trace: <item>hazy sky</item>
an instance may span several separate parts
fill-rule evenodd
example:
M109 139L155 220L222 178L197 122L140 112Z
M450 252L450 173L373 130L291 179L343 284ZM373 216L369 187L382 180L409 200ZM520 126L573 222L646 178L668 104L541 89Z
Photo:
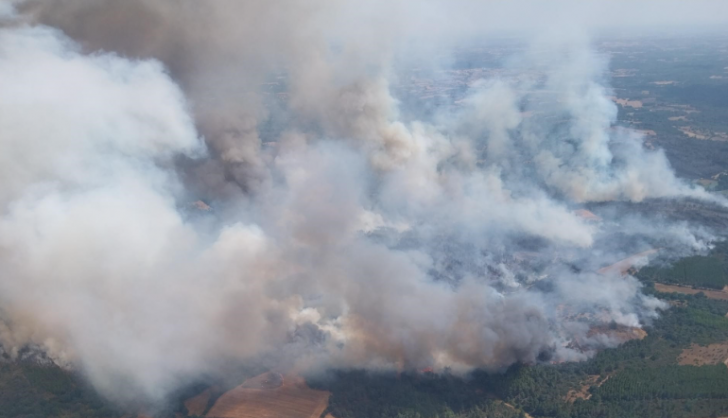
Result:
M598 36L671 35L699 31L719 31L728 24L728 2L703 0L689 1L666 0L662 1L590 0L579 1L571 0L540 1L536 0L503 1L446 0L396 0L392 1L374 0L365 2L330 2L344 7L336 9L337 18L327 20L322 30L328 33L330 38L336 40L348 37L356 39L365 37L376 38L382 36L381 28L403 42L411 41L445 47L473 40L483 40L490 36L520 36L524 34L527 38L549 36L562 37Z
M476 1L460 0L460 8L467 12L462 14L463 18L477 25L479 20L482 27L507 30L522 29L528 30L549 27L555 24L562 25L572 24L604 29L610 29L622 27L638 28L680 26L691 26L714 25L728 22L728 2L704 0L687 1L667 0L654 1L644 0L631 1L623 0L568 0L546 1L531 0L509 1ZM453 2L439 2L439 6L452 11ZM478 19L471 18L478 15Z

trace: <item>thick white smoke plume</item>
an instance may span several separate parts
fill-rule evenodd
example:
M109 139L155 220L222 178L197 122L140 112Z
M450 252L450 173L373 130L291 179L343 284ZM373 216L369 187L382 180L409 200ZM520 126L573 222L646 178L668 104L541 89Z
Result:
M517 362L577 360L618 341L588 332L592 327L612 323L637 328L657 315L662 303L641 293L638 281L615 272L598 273L599 268L654 246L697 252L711 239L710 233L682 224L604 211L601 224L577 211L589 203L706 196L675 178L662 151L646 151L638 134L615 128L616 111L604 76L608 62L584 41L540 43L510 62L510 71L521 75L475 81L461 102L425 121L408 116L393 92L405 82L400 54L406 45L424 66L427 49L412 43L412 35L439 13L435 2L423 2L415 17L394 17L409 10L409 2L384 2L394 13L379 17L384 3L267 1L263 2L168 0L33 0L0 4L0 286L0 344L11 356L29 344L45 351L59 364L79 370L104 394L118 401L163 399L170 390L201 375L217 374L230 362L257 362L314 371L325 367L495 369ZM444 24L438 27L449 45L469 35ZM368 23L348 25L356 16Z

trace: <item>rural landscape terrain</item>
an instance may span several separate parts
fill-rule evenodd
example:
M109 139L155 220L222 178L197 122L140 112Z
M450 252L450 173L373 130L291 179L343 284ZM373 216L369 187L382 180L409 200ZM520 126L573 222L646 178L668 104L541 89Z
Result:
M307 377L284 370L241 369L236 381L201 381L175 393L165 410L152 412L159 417L260 418L264 417L327 418L531 417L698 418L728 416L728 244L719 241L708 253L670 260L661 260L659 248L602 267L602 273L619 270L619 275L635 275L642 283L646 293L670 304L645 330L632 330L616 324L592 332L621 340L621 346L600 350L591 358L579 362L527 364L519 363L500 371L484 370L461 375L428 371L376 372L353 370L332 371ZM728 37L704 35L677 39L656 37L637 40L602 40L597 47L611 57L609 78L619 112L618 124L642 132L646 147L664 149L679 175L718 195L728 190ZM13 360L6 354L0 364L0 417L130 417L147 411L128 412L104 401L83 379L30 351ZM423 79L415 72L397 88L423 112L443 101L458 103L468 84L487 75L509 72L498 65L513 45L460 51L457 67L438 74L436 79ZM647 202L633 205L635 211L662 211L666 216L699 221L725 233L728 229L728 211L696 203ZM584 209L582 214L598 224L601 212L609 210L611 205L598 203ZM198 201L200 211L210 208Z
M0 0L0 418L728 418L728 37L718 3L647 2L555 1L558 7L528 0L509 3L451 0L296 1L176 0Z

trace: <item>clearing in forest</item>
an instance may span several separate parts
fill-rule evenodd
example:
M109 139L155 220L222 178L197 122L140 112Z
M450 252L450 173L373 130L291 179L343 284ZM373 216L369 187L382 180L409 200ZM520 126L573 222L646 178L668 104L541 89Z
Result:
M712 290L696 289L692 287L688 286L670 285L658 283L655 283L654 286L657 291L665 293L674 293L691 294L703 293L707 297L711 299L728 300L728 292L724 290Z
M579 390L572 389L568 392L565 401L572 403L577 399L582 399L587 400L591 397L591 393L589 393L589 389L599 381L600 375L590 375L582 384Z
M611 100L623 107L631 107L637 109L642 108L643 106L643 102L639 100L621 99L623 98L612 97Z
M598 273L604 275L619 275L624 276L629 274L630 270L645 264L649 257L657 253L658 249L651 249L633 255L625 259L619 261L611 265L602 268L598 270Z
M702 140L705 140L710 139L710 135L707 133L701 131L695 130L693 130L693 128L689 126L683 126L678 128L681 132L690 138Z
M249 380L222 395L215 403L206 416L210 418L319 418L327 406L330 393L309 388L301 378L293 376L284 377L276 373L266 373Z
M586 400L590 399L592 395L588 390L593 386L600 387L613 375L609 374L600 380L601 376L599 375L589 375L582 383L582 385L578 391L573 389L568 392L565 401L572 403L578 399L582 399Z
M678 363L681 365L691 365L695 366L712 365L723 363L728 365L728 342L723 342L721 343L711 344L707 346L700 346L696 344L692 344L690 348L684 349L678 357Z

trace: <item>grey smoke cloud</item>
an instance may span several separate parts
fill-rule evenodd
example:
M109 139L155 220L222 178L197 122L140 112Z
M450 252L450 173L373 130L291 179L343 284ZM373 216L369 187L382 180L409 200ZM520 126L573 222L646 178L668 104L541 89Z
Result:
M12 354L29 344L42 348L56 363L81 370L101 392L115 401L159 401L176 386L200 376L220 373L229 362L259 362L310 371L330 367L363 367L375 369L498 369L519 361L584 360L595 349L619 343L607 337L589 335L590 327L611 323L640 328L666 306L642 293L635 278L599 275L596 270L629 254L669 243L675 253L706 250L714 234L684 222L628 217L621 210L603 210L603 222L591 222L574 211L585 204L690 198L717 201L676 178L662 152L645 150L637 133L615 129L616 110L605 79L606 59L591 50L585 38L566 42L556 33L513 60L512 68L533 75L522 79L499 78L476 82L458 108L427 121L405 117L392 86L398 82L397 54L446 7L440 3L382 2L251 2L30 0L17 3L17 17L5 1L0 8L9 21L0 29L0 343ZM436 23L437 48L471 36L473 27L457 28L465 17L455 12L450 24ZM203 196L214 210L198 211L190 203ZM461 2L466 11L477 4Z

